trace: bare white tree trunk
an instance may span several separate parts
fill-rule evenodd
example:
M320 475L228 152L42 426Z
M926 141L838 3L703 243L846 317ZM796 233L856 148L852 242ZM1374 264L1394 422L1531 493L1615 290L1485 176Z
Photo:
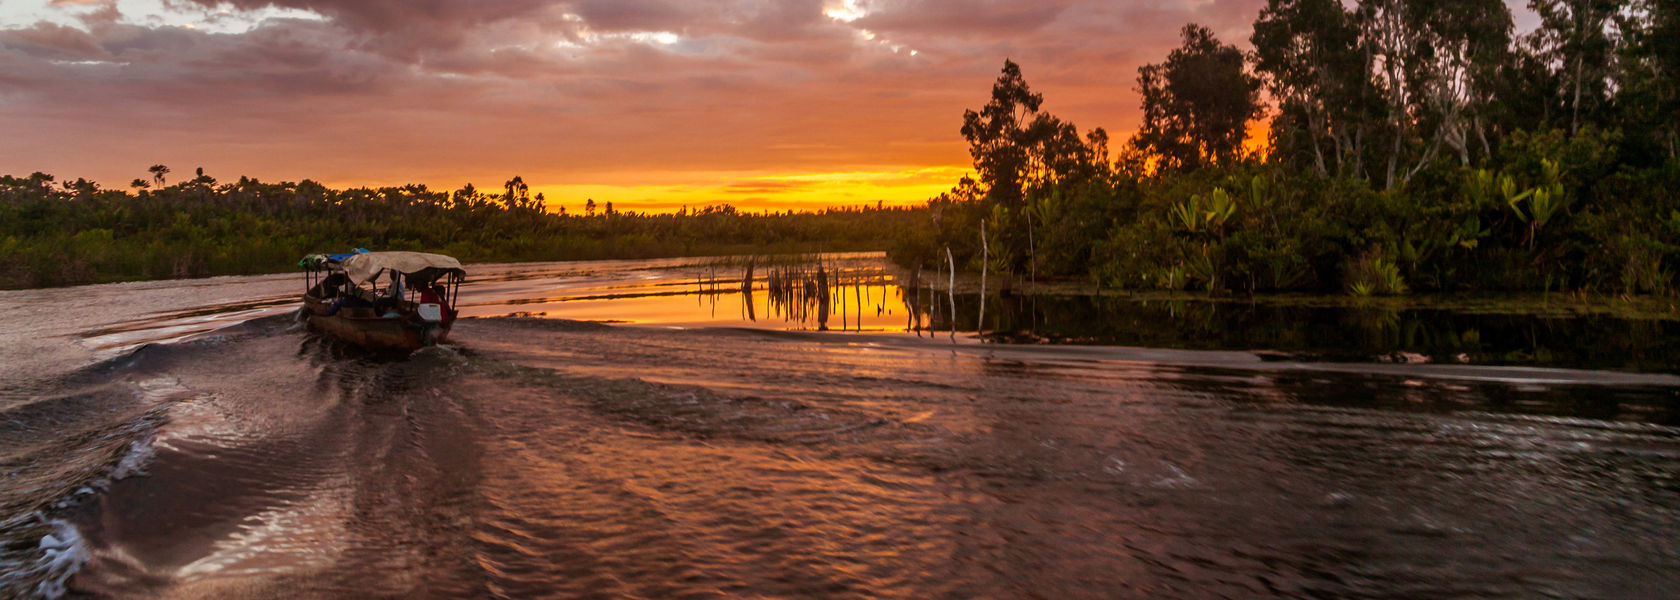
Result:
M983 334L984 309L987 290L987 271L989 259L989 251L986 236L986 223L985 219L981 219L980 224L980 237L982 244L983 253L982 260L982 278L979 296L979 315L977 321L977 334Z
M1320 124L1314 109L1306 109L1308 124L1308 131L1314 158L1315 171L1319 177L1326 177L1328 173L1319 139Z
M928 301L927 305L928 315L928 320L926 328L929 334L930 340L935 333L934 327L937 319L937 290L933 286L938 279L942 271L935 262L935 272L929 281L928 288Z
M956 326L955 313L954 288L954 259L948 245L945 249L947 255L949 272L950 272L948 284L948 297L949 301L951 330L950 337L953 342L955 341L955 330Z

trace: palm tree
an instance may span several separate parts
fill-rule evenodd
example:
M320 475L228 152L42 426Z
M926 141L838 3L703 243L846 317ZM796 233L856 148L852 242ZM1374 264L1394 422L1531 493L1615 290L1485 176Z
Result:
M516 175L504 184L506 192L505 201L509 209L525 206L528 193L528 187L523 180L521 176Z
M453 193L453 207L461 209L472 209L476 208L476 199L478 192L474 186L469 182L459 190Z
M161 164L151 166L148 170L153 176L154 181L161 187L165 182L165 175L170 172L169 168Z

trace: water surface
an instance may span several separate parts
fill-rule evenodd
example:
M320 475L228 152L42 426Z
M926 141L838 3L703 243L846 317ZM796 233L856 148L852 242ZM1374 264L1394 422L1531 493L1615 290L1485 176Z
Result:
M1625 342L1615 363L1512 363L1513 336L1477 334L1492 350L1463 362L1378 335L1375 346L1323 343L1294 334L1209 340L1190 324L1175 332L1161 304L1088 314L1086 334L1027 328L1036 339L1153 336L1128 345L994 345L949 325L979 316L969 299L929 312L928 294L867 255L826 259L826 309L784 284L773 300L763 262L745 291L744 265L685 260L475 267L452 345L401 357L370 355L306 335L287 314L302 279L283 275L0 293L4 379L0 409L0 596L69 595L128 598L601 597L1501 597L1668 598L1680 590L1680 379L1629 355L1664 360L1667 342ZM1577 348L1564 337L1544 338L1555 356L1594 356L1593 327L1561 323L1587 336ZM1440 330L1515 331L1472 315L1453 315ZM1023 313L1007 307L991 316L993 340ZM1321 339L1360 337L1348 323ZM1388 346L1430 361L1390 360Z

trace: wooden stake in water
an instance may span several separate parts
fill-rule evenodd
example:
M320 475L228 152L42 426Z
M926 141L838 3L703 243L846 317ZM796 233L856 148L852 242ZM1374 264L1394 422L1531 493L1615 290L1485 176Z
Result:
M756 321L753 294L755 257L749 257L742 283L743 306L746 313L747 318L752 321Z
M1025 211L1029 232L1029 241L1030 281L1032 289L1036 290L1036 250L1033 233L1034 227L1032 217L1032 210L1030 209Z
M827 331L830 306L830 296L828 272L822 259L819 254L814 292L817 304L818 331Z
M931 338L935 330L933 329L936 319L937 301L936 290L932 287L939 277L941 270L935 262L935 272L933 277L929 280L928 291L929 300L927 304L928 310L928 323L926 328Z
M919 313L920 303L920 277L922 266L918 263L910 284L908 295L914 297L906 304L908 309L906 312L907 328L912 329L920 338L920 317Z
M982 259L982 279L979 294L979 314L977 320L977 335L983 335L984 308L987 291L987 270L989 259L989 251L986 238L986 223L985 219L981 219L980 224L980 239L982 243L983 254Z
M955 341L956 320L954 294L954 259L949 247L946 245L945 250L947 255L949 272L948 293L950 313L951 332L950 335L951 341Z

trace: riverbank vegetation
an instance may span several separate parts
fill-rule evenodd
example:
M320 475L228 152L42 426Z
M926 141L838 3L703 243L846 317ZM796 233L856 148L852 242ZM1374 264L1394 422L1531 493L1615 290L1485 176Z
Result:
M829 209L813 213L745 213L724 204L670 215L614 211L610 204L582 215L555 214L516 177L490 194L470 186L446 192L415 185L393 188L335 190L313 182L264 183L244 178L223 184L199 171L196 177L165 186L168 168L153 166L151 180L134 180L131 191L103 189L85 180L58 182L51 175L0 176L0 288L38 287L116 281L275 272L292 269L304 253L365 248L443 252L468 262L662 257L757 252L797 252L878 249L926 219L922 209L869 207Z
M1044 111L1017 64L1006 62L988 104L963 116L976 174L929 203L929 221L890 252L901 264L989 272L1006 286L1043 278L1084 279L1105 287L1226 293L1299 292L1365 295L1476 291L1574 291L1614 294L1675 294L1680 264L1680 4L1660 1L1533 0L1542 24L1533 33L1514 35L1511 14L1500 0L1441 2L1422 0L1270 0L1253 26L1253 52L1244 54L1198 25L1184 28L1182 47L1138 72L1144 122L1138 134L1111 153L1104 130L1081 131ZM1248 143L1248 125L1261 115L1272 116L1266 138Z

